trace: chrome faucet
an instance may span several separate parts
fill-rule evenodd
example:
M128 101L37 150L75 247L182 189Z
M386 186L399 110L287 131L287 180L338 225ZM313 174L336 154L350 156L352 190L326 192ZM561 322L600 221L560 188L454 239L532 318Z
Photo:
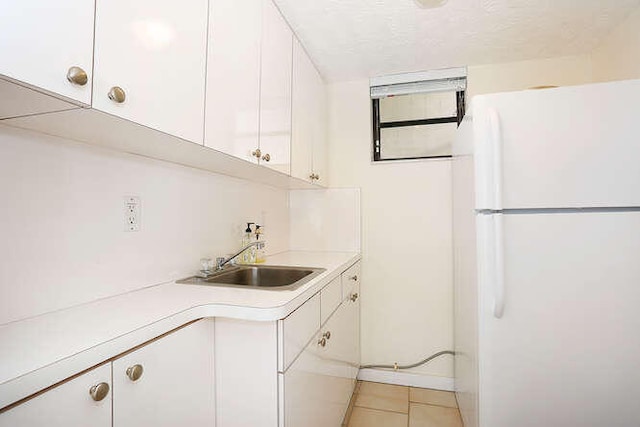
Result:
M233 255L227 258L221 257L216 258L216 264L215 271L219 271L223 269L224 266L240 255L248 249L255 246L259 249L263 247L266 242L264 241L255 241L247 245Z

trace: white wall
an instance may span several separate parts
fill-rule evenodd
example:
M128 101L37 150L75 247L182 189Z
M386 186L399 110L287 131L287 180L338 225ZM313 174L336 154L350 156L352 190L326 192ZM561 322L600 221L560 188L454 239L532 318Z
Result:
M290 211L290 250L317 251L361 252L361 223L360 190L349 188L334 189L292 190L289 195Z
M411 363L440 350L453 349L453 323L450 162L446 160L417 161L371 164L371 130L369 84L367 80L333 84L329 86L329 177L331 187L360 187L362 216L362 364L379 363ZM452 359L448 356L413 371L436 376L452 377Z
M593 82L591 54L532 60L498 64L468 66L468 80L467 99L471 100L473 96L481 94L510 91L523 90L538 86L560 86L584 84Z
M620 25L612 31L592 53L594 79L597 81L608 81L613 80L636 79L640 78L640 6Z
M199 259L204 256L216 257L239 248L244 221L262 222L268 235L268 253L286 250L289 242L288 199L287 191L167 163L101 149L48 136L0 126L0 193L3 197L0 215L2 269L0 269L0 324L22 318L172 280L194 273L199 267ZM124 233L123 200L124 195L140 195L142 204L142 230L137 233Z

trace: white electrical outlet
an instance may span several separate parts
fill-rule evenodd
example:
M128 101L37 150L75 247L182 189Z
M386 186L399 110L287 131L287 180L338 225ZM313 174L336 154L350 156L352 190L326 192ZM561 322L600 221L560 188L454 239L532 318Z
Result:
M140 230L141 220L141 211L140 198L136 196L124 196L124 230L128 232L136 232Z

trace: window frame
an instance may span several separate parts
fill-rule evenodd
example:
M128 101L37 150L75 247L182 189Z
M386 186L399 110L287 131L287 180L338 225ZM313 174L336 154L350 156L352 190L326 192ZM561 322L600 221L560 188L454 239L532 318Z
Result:
M372 111L373 133L372 144L373 162L395 161L402 160L436 159L451 158L452 155L429 156L390 158L380 159L381 150L380 133L383 128L403 127L449 123L456 123L459 127L465 114L465 100L466 90L458 90L456 93L456 116L445 117L387 122L380 122L380 98L372 98ZM407 94L401 96L412 95Z

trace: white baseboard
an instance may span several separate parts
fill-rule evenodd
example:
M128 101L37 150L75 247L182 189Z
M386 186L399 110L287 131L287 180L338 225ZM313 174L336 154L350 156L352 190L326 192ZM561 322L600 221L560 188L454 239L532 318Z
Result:
M360 369L358 376L359 380L399 385L416 387L433 389L447 391L454 391L454 378L446 377L431 376L407 372L379 369Z

